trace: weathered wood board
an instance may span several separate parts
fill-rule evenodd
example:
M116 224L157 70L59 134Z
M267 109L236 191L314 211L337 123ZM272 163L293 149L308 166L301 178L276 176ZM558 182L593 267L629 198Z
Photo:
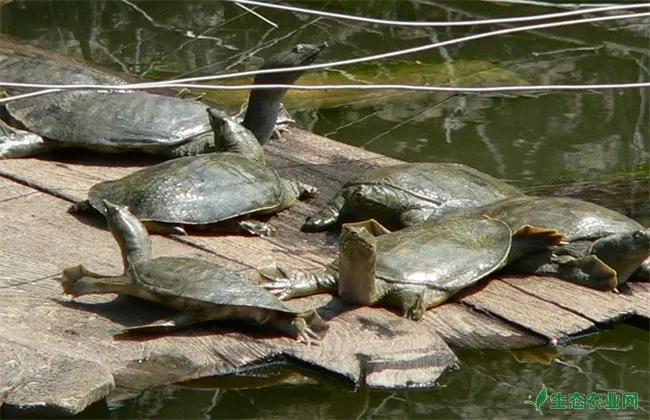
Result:
M118 274L121 268L120 252L108 231L80 222L67 212L68 202L0 177L0 227L4 233L0 241L0 293L3 304L0 310L0 366L3 380L11 379L12 383L0 385L9 389L5 404L38 412L40 408L57 409L63 414L73 414L110 392L116 384L135 391L161 384L211 375L231 373L248 364L278 360L297 360L313 368L339 377L352 384L380 387L431 386L444 371L456 364L456 357L438 335L424 325L398 317L388 311L365 308L350 310L337 300L325 306L320 313L332 326L321 346L306 346L288 338L257 330L250 334L213 324L143 341L113 340L122 327L147 322L171 313L163 307L136 299L94 296L71 300L62 296L56 279L62 268L82 262L91 270ZM154 255L181 255L215 259L236 270L242 270L242 265L168 238L154 236ZM229 248L238 249L232 260L251 251L250 258L260 252L272 254L273 244L255 250L256 238L239 237L238 244L221 244L221 239L234 239L230 237L213 237L212 246L216 249ZM330 298L322 296L293 303L301 307L320 306Z
M346 308L338 299L323 295L289 302L299 308L324 305L319 311L332 328L320 346L305 346L285 337L213 323L167 336L141 341L115 341L113 336L121 327L154 320L170 312L160 306L130 298L86 297L72 301L62 296L56 279L62 268L82 263L92 270L116 274L121 271L120 251L99 217L77 216L65 212L72 201L83 199L94 182L118 178L153 162L157 159L127 155L117 157L120 163L114 165L115 156L59 152L49 157L0 161L0 270L2 305L0 312L0 377L13 379L4 385L8 407L57 409L62 413L74 413L110 392L116 386L135 392L151 386L199 377L231 373L244 366L271 360L289 360L358 385L373 387L427 386L434 383L437 377L457 361L442 339L454 346L473 348L519 348L568 340L633 315L648 318L649 287L637 283L621 295L590 290L552 278L506 276L484 281L452 302L433 309L419 322L408 321L383 308ZM214 260L260 281L254 269L274 262L298 268L320 268L335 256L337 246L334 234L305 234L298 229L306 216L330 197L346 179L366 169L397 162L294 129L283 141L276 141L268 147L269 163L282 173L319 186L323 195L309 203L301 203L270 220L278 229L278 235L268 238L200 234L171 238L154 236L154 254L194 256ZM85 381L78 387L69 385L82 375ZM42 381L46 372L61 379Z
M36 414L74 414L118 388L127 393L166 383L234 372L249 365L279 360L293 362L354 384L377 388L423 387L432 385L441 374L458 362L448 345L477 349L494 348L521 348L564 341L629 317L647 329L650 317L650 285L633 283L620 294L597 292L548 277L503 275L484 281L453 301L429 311L420 322L409 321L388 310L377 308L350 308L326 294L289 302L295 308L318 307L321 315L332 327L320 346L304 346L287 337L230 324L210 323L168 335L139 340L117 340L113 337L122 327L145 323L169 314L171 310L132 298L109 296L90 296L73 300L62 296L57 279L63 268L82 263L90 269L117 275L121 270L121 259L117 245L98 217L69 215L66 211L72 201L84 199L90 186L104 180L115 179L160 160L153 157L126 155L106 156L83 152L60 151L47 157L0 161L0 372L0 404L5 414L20 409ZM398 162L295 129L282 140L267 144L268 164L285 174L320 187L321 196L271 218L279 233L270 239L202 234L170 238L154 236L154 255L192 256L212 260L261 281L254 268L274 262L297 268L320 268L336 256L336 234L308 234L298 230L306 216L328 200L344 181L364 170ZM41 49L0 40L0 49L41 56Z

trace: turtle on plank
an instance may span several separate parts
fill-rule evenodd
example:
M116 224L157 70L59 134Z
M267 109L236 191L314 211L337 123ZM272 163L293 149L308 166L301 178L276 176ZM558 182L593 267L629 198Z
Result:
M182 311L167 319L162 319L146 325L127 328L126 333L159 333L175 330L206 321L222 319L238 319L266 325L294 337L299 341L309 344L318 342L327 332L328 327L315 310L300 312L293 311L270 293L251 283L243 276L219 265L211 262L193 258L165 257L152 258L149 236L145 227L127 208L104 201L109 228L121 249L125 272L119 276L107 276L91 272L81 265L64 269L61 282L64 293L74 296L112 293L125 294L160 303Z
M24 139L18 143L9 138L0 138L0 158L18 158L66 147L79 147L102 152L117 152L136 151L172 157L189 156L215 151L214 137L204 111L206 104L142 91L123 91L72 90L16 100L5 105L7 123L36 134L29 143ZM117 77L81 67L33 57L11 57L0 54L0 73L6 82L113 85L118 89L125 81ZM266 142L270 136L276 121L280 104L287 89L253 90L244 125L259 136L260 143ZM327 45L300 44L269 59L263 69L288 68L312 64ZM274 83L293 84L304 71L288 71L272 75ZM10 93L21 93L15 89Z
M127 207L153 232L186 234L183 226L200 226L209 230L265 236L272 234L275 229L269 224L250 218L250 216L273 214L288 208L298 199L311 198L317 194L316 188L295 180L281 177L264 163L264 152L261 145L252 133L230 117L215 109L207 109L218 142L224 152L178 158L147 167L114 181L101 182L90 189L88 200L75 204L72 211L94 209L105 215L104 199Z
M473 211L478 215L484 215L504 221L513 229L525 224L555 228L566 235L568 244L529 255L512 264L509 269L518 272L553 275L593 288L603 290L612 290L624 283L632 276L646 281L650 280L650 231L632 219L617 212L595 204L577 199L564 197L547 197L523 196L507 199L486 205Z
M453 163L407 163L370 170L347 182L328 204L307 219L301 229L305 231L322 231L339 226L343 223L374 219L387 228L395 230L423 222L429 218L439 218L444 215L460 209L472 209L488 203L510 197L524 195L519 189L495 178L465 165Z
M427 309L441 304L459 291L476 283L481 279L528 253L540 251L560 243L564 237L554 229L543 229L526 225L514 231L501 220L458 214L436 221L430 221L390 233L375 220L343 225L340 238L339 257L323 271L293 271L279 267L275 270L260 268L261 275L272 281L263 286L282 299L308 295L326 291L337 292L345 303L360 305L378 305L396 307L407 317L418 320Z

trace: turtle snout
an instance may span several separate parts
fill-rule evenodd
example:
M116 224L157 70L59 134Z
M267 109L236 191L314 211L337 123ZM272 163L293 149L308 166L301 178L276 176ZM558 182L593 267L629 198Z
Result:
M646 248L650 248L650 230L638 230L633 233L633 238L636 243Z

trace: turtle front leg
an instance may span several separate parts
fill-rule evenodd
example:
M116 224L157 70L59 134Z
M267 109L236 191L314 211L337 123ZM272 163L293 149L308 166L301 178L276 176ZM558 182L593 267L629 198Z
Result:
M345 197L340 192L322 208L317 212L309 217L302 226L300 230L307 232L317 232L324 231L339 224L340 213L346 201Z
M305 296L326 292L335 293L338 287L338 283L336 270L329 266L325 271L315 271L311 272L296 270L290 270L280 266L274 266L263 267L258 269L259 273L266 279L272 281L263 285L264 288L279 298L284 300L296 297Z
M276 120L275 126L272 134L270 138L284 140L281 133L285 133L289 132L288 126L291 124L295 124L295 120L294 120L286 109L283 103L280 103Z
M422 223L426 221L430 217L432 213L431 209L423 208L413 208L404 211L400 214L399 219L403 227L407 227Z

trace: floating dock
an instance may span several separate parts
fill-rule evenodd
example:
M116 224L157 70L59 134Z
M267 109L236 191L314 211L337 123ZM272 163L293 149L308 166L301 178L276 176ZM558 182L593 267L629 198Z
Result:
M317 307L331 328L319 346L306 346L288 337L214 321L166 335L123 341L113 337L125 327L146 323L171 314L172 310L150 302L112 295L72 298L62 295L58 280L63 269L81 263L90 270L116 276L123 271L120 250L100 217L67 213L71 203L85 199L90 187L100 181L116 179L161 160L141 155L103 155L81 151L64 150L41 157L0 161L0 415L62 416L75 414L111 394L132 394L155 386L211 376L238 373L254 366L283 361L354 386L397 389L433 386L443 373L458 366L458 360L449 346L476 349L521 348L565 342L626 320L646 329L650 326L650 283L629 283L618 294L595 291L553 278L534 276L498 276L486 279L449 302L431 310L417 323L387 309L350 307L328 294L288 301L296 310ZM321 268L337 256L337 234L302 233L299 229L306 217L328 200L346 180L368 169L393 164L398 161L293 128L288 134L266 146L268 164L284 175L318 186L321 196L269 218L278 231L274 237L262 238L190 232L190 236L153 236L153 256L188 256L211 260L247 275L254 283L262 281L255 269L273 263L300 269ZM0 40L0 48L23 54L48 55L74 61L16 41Z
M173 312L159 305L129 297L89 296L73 299L62 295L58 279L63 268L82 263L90 270L119 275L123 269L119 249L100 217L67 213L70 203L86 198L88 189L97 182L116 179L159 160L150 157L62 151L45 157L0 161L0 384L0 398L4 398L4 412L21 411L74 414L118 389L130 393L156 386L208 376L234 374L252 365L285 361L356 386L375 388L431 387L444 372L457 366L457 359L448 345L472 349L519 348L564 342L626 320L648 329L650 312L650 283L631 283L618 294L595 291L553 278L534 276L496 276L479 283L453 301L428 311L422 320L414 322L386 309L349 307L327 294L289 301L294 308L322 307L318 311L332 326L320 346L307 346L284 336L212 322L170 334L139 340L118 340L113 337L124 327L149 322ZM198 234L174 237L153 236L153 254L205 258L246 274L253 282L262 281L255 269L275 262L295 268L321 268L335 257L337 249L336 235L300 232L305 217L328 200L345 180L365 170L398 162L398 161L295 129L267 146L268 164L283 174L318 186L322 195L270 218L278 233L268 238Z

